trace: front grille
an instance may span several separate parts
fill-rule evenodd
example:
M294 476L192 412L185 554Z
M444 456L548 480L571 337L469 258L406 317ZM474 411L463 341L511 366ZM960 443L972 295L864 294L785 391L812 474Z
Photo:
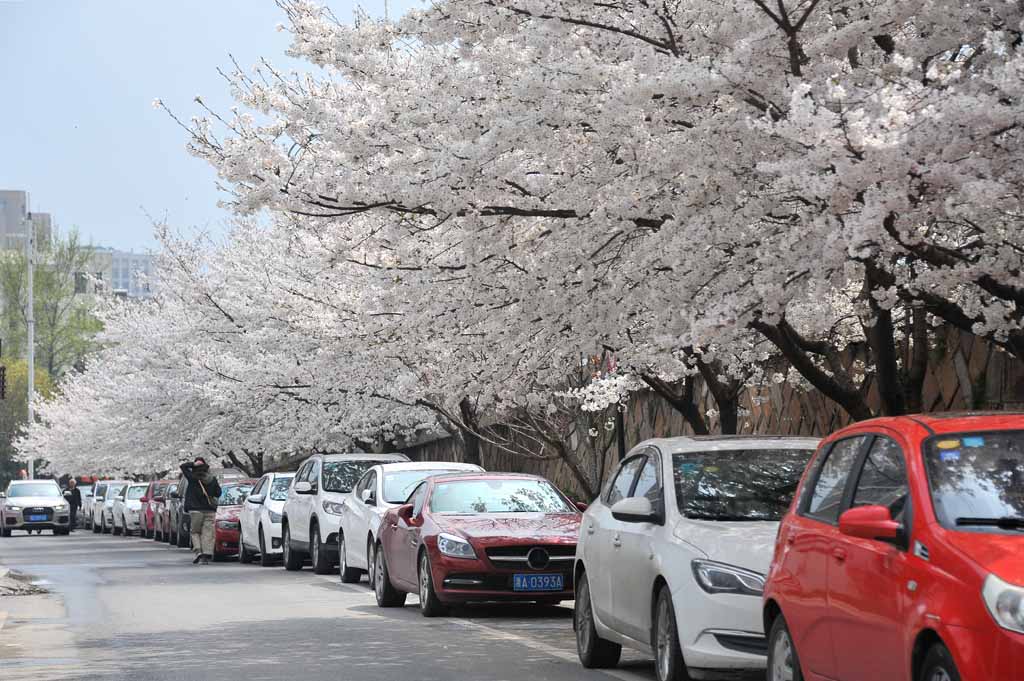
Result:
M757 655L767 655L768 649L767 639L764 637L723 634L714 634L714 635L719 644L728 649L740 652Z
M514 546L492 547L486 549L487 557L495 567L509 569L543 571L547 570L556 572L566 570L571 566L575 558L576 548L575 544L560 544L556 545L520 545ZM546 561L542 559L544 554L548 555Z
M48 522L52 521L53 515L53 508L38 507L34 508L23 508L23 517L27 523L29 516L44 516L46 520L36 521L33 522Z

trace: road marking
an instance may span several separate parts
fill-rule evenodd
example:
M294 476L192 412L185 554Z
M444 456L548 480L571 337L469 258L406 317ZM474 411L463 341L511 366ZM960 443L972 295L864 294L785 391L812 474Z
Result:
M518 643L566 662L579 663L578 656L564 650L529 637L517 635L508 630L496 628L471 619L453 619L452 622L464 627L485 631L497 638ZM600 672L623 681L650 681L650 677L629 671L613 669L602 669Z

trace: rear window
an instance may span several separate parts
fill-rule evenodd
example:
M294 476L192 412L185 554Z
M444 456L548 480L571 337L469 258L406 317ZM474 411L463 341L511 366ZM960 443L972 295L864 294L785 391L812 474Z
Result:
M776 521L785 515L813 449L746 449L677 453L672 456L675 492L679 511L687 518L726 521Z

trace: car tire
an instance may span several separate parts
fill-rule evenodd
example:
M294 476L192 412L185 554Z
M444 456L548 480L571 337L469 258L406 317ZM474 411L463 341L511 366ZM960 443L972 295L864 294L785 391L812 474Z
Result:
M803 676L799 658L786 622L784 618L780 613L774 620L769 628L766 681L803 681Z
M286 523L283 527L282 545L283 553L283 563L286 570L291 571L299 571L302 567L302 557L297 554L293 549L291 545L290 534L290 528Z
M94 518L91 522L91 524L92 532L96 534L100 533L100 527L96 524Z
M398 607L404 606L407 598L407 594L396 589L391 583L385 557L382 548L378 545L374 549L375 563L374 573L375 579L373 586L375 595L378 606L383 608Z
M446 615L448 609L440 600L436 593L428 554L424 551L420 554L418 574L421 615L428 618Z
M246 548L242 531L240 529L239 536L239 546L238 559L240 564L250 564L253 562L255 555L253 552Z
M349 567L347 563L347 554L345 538L343 533L339 533L339 541L338 545L339 555L339 572L341 583L359 583L361 576L361 570Z
M688 681L690 677L687 670L680 646L677 625L670 591L666 585L660 589L655 605L655 615L653 625L653 638L655 657L655 668L658 681Z
M367 571L368 583L372 589L373 588L375 576L376 559L375 550L375 543L372 537L368 537L366 550L367 562Z
M190 538L189 534L185 533L183 525L179 525L177 533L177 546L180 548L189 548L190 544Z
M111 532L111 528L107 527L105 521L105 517L101 519L101 534L110 534Z
M2 528L4 529L0 529L0 536L5 537L10 537L11 535L11 530L6 528Z
M961 677L948 648L943 643L935 643L929 649L923 662L919 679L923 681L934 681L938 679L945 681L961 681Z
M574 613L574 628L576 636L577 650L579 658L583 667L591 669L601 669L615 667L619 662L622 651L622 645L600 638L596 630L593 612L593 605L586 573L580 576L576 589L576 597Z
M326 575L331 573L333 566L328 554L322 542L318 525L314 524L312 528L310 539L310 557L314 573L320 575Z
M274 561L272 555L267 552L265 536L262 525L260 525L258 530L259 538L260 560L260 565L263 567L268 567L272 566Z

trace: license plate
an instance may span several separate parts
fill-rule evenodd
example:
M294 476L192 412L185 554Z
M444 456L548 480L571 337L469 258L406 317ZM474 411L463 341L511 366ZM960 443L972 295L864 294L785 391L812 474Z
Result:
M39 522L48 520L46 515L28 515L27 518L29 522Z
M514 574L513 587L514 591L523 591L527 592L540 591L564 591L564 575L560 574Z

